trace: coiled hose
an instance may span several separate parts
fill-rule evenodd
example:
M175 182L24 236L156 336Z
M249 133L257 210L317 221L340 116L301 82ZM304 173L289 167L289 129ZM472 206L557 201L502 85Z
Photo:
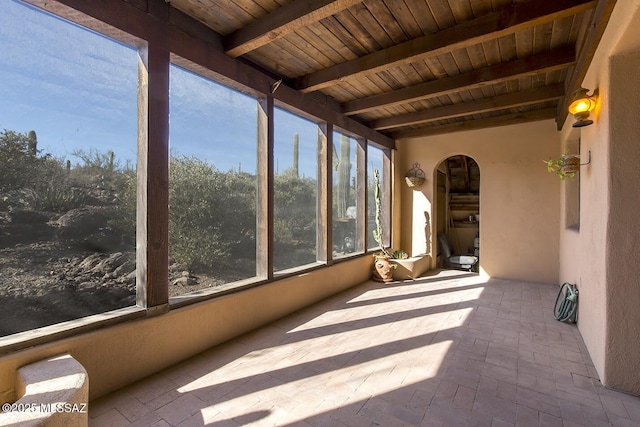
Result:
M578 299L578 291L576 285L565 282L560 288L556 300L554 310L554 316L556 320L572 323L576 322L576 315Z

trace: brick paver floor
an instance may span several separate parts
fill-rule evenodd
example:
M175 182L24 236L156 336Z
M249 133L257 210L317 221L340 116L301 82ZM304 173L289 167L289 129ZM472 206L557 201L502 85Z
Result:
M640 398L602 387L576 326L555 321L552 313L558 286L484 278L465 272L443 271L417 280L384 284L368 282L206 352L91 403L90 426L338 426L567 426L640 426Z

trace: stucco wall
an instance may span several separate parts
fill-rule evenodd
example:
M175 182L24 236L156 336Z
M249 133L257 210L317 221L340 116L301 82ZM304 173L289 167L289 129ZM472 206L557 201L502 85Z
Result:
M402 214L401 245L414 253L429 252L436 237L435 222L435 170L441 162L451 155L464 154L476 160L480 168L480 261L482 271L488 276L551 283L557 283L559 271L558 232L560 225L560 182L556 176L547 172L543 160L560 156L560 135L553 120L398 141L398 174L406 173L415 162L419 163L430 180L416 191L402 185ZM425 242L425 211L430 214L431 242Z
M371 275L372 257L360 257L355 259L255 288L174 310L162 315L126 323L17 352L0 358L0 402L13 401L15 397L14 391L17 369L27 364L63 353L69 353L86 368L90 381L90 398L94 399L221 343L369 279Z
M610 146L609 205L616 208L609 209L607 249L607 330L607 356L604 376L608 385L640 395L640 352L640 264L634 260L634 254L640 254L640 223L638 219L640 207L640 110L640 86L637 73L640 68L640 52L614 56L610 62L610 89L607 107L609 111ZM620 102L620 100L637 100L634 102ZM629 371L637 374L629 375Z
M640 62L640 0L619 0L582 86L591 90L599 88L599 101L593 116L595 124L579 131L583 160L590 150L592 155L591 165L581 167L581 219L579 232L561 229L560 251L561 257L560 280L577 283L580 291L578 326L602 382L607 386L640 395L640 361L640 278L640 265L633 261L633 256L640 247L640 223L636 220L640 197L640 171L637 165L640 160L640 103L640 83L638 79ZM575 137L575 131L570 132L572 120L568 119L563 130L563 142Z
M580 329L595 366L602 368L604 364L605 351L604 344L606 329L606 314L605 310L606 292L606 227L608 208L607 192L608 152L606 145L598 143L606 132L606 126L592 126L578 131L578 138L581 131L581 162L586 163L589 151L591 152L591 164L582 167L576 179L580 180L580 227L578 231L565 228L565 224L561 224L560 235L560 271L559 282L569 282L577 285L580 293L578 317ZM574 121L569 119L570 125Z

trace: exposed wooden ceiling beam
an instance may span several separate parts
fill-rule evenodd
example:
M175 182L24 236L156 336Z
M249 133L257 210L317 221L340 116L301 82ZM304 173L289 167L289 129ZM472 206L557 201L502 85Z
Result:
M144 45L144 40L153 36L152 32L157 28L158 20L154 16L140 9L133 4L121 1L105 6L104 2L81 0L24 0L25 2L97 32L130 45L138 47ZM168 4L163 4L164 8L168 10Z
M277 9L260 19L226 36L224 41L225 53L233 57L238 57L287 35L288 34L306 26L312 24L361 2L363 0L296 0Z
M559 103L556 120L557 124L557 129L561 130L567 118L570 98L575 91L580 88L593 58L597 47L600 41L608 23L617 0L599 0L594 12L581 49L578 54L576 64L571 73L565 80L565 89L566 95L563 100Z
M556 108L548 108L546 109L533 110L527 112L496 116L483 119L469 120L444 125L432 126L428 126L389 133L390 137L396 140L451 133L455 132L476 130L486 128L518 124L549 119L553 119L556 114Z
M437 55L478 44L564 17L570 16L595 6L596 0L533 0L450 27L435 33L426 35L328 68L299 77L292 83L295 88L304 92L311 92L328 87L348 78L373 73Z
M355 100L342 104L342 112L348 115L353 115L379 108L441 96L464 90L469 90L492 84L502 83L506 81L567 68L575 63L575 51L573 47L564 47L540 54L495 65L450 77L444 78L406 87L393 91Z
M556 84L556 85L521 91L475 101L444 106L408 114L375 120L369 125L376 130L383 130L398 127L418 124L468 115L517 107L561 98L564 94L564 84Z

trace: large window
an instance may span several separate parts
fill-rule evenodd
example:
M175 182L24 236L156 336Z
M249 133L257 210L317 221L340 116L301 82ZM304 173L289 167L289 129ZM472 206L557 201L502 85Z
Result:
M277 107L274 116L274 161L275 165L274 188L274 270L278 271L315 262L317 258L316 251L317 221L317 159L319 131L316 124Z
M358 210L359 196L357 192L358 166L357 157L359 145L356 139L340 132L334 132L333 157L333 246L334 259L350 255L363 251L357 246L361 236L358 228L358 224L362 218L358 218Z
M0 5L0 164L0 332L1 336L129 306L136 305L136 260L135 249L138 55L136 50L22 3L3 0Z
M0 337L95 314L97 320L128 313L143 316L142 308L163 310L167 303L182 304L233 288L250 286L364 252L373 247L371 235L375 220L375 199L372 194L373 170L380 170L386 243L389 230L389 160L384 151L372 147L352 131L360 127L343 120L341 131L334 131L334 123L312 120L303 111L310 101L290 100L295 106L286 105L259 83L247 79L234 83L226 68L220 69L199 50L158 37L144 41L146 20L137 17L116 27L104 26L94 18L66 7L55 10L95 30L90 30L18 1L0 1L0 246ZM315 114L329 118L334 116L320 105ZM243 68L248 75L257 76L257 70ZM94 32L104 30L119 41Z
M369 144L367 154L367 249L374 249L380 247L374 238L373 231L377 229L376 217L377 203L379 203L380 214L379 217L380 226L382 230L382 242L385 247L389 245L390 239L390 204L389 197L390 193L389 161L388 155L382 150ZM378 201L376 201L375 188L376 183L375 176L375 171L378 171L378 182L379 186Z
M197 290L219 288L228 283L256 276L256 231L257 103L255 99L173 65L170 70L170 118L169 239L170 243L169 296L173 297Z

